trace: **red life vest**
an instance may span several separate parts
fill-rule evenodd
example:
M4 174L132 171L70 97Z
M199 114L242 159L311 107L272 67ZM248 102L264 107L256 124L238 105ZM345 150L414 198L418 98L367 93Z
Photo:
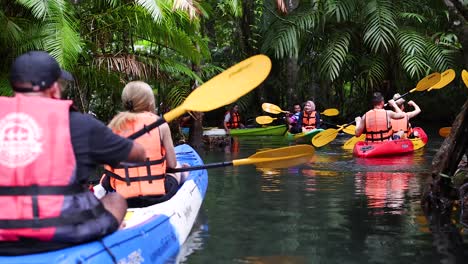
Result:
M226 116L229 112L230 114L230 119L228 123L227 122L227 127L231 129L239 128L240 126L240 116L238 112L233 112L229 111L225 113Z
M365 119L366 123L365 125L366 141L373 141L371 142L380 141L386 141L390 139L392 135L392 129L391 124L389 127L388 117L387 113L385 109L372 109L366 113Z
M401 119L391 119L391 122L393 133L396 133L400 131L404 131L405 135L408 137L412 131L410 124L408 120L408 116L406 114L405 117Z
M147 158L145 162L132 163L131 165L127 163L122 163L117 167L113 168L105 166L106 170L105 177L110 177L110 184L113 189L126 198L142 196L157 196L166 194L164 182L166 169L165 149L162 145L159 128L156 128L134 140L145 147ZM115 133L126 137L143 128L144 126L154 122L158 117L154 114L149 112L145 112L137 115L136 119L127 121L122 131L114 131Z
M309 130L317 128L316 127L316 111L314 111L309 114L307 114L304 110L302 114L303 115L302 120L302 127L303 127Z
M61 210L67 205L64 205L65 196L72 196L88 192L87 188L76 181L75 173L76 163L70 134L69 113L71 101L57 100L46 98L17 95L12 98L0 97L0 202L3 212L0 216L0 241L16 241L23 237L47 241L52 239L58 227L68 225L75 225L85 221L82 211L69 215L62 215Z

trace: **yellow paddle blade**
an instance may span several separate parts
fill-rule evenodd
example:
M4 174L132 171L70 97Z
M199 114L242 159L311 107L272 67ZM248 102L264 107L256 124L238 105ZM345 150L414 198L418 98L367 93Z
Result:
M451 131L451 127L443 127L439 129L439 135L443 137L447 137L450 133Z
M255 117L257 118L255 119L258 124L269 124L273 122L273 121L277 119L278 118L273 118L269 116L257 116L259 117Z
M462 75L462 79L466 87L468 88L468 70L467 72L464 68L464 70L462 70L462 74L460 75Z
M277 114L285 112L287 112L288 111L283 111L279 106L269 103L263 103L262 106L262 108L265 112L273 114Z
M169 122L181 115L186 111L196 111L203 112L210 111L225 105L232 103L255 88L265 80L269 73L271 68L271 61L266 55L255 55L233 66L219 74L195 89L185 100L182 104L164 115L164 119Z
M348 140L346 141L342 147L344 149L349 150L353 150L356 143L360 141L364 141L366 136L364 135L366 134L361 134L361 136L359 137L355 137L357 136L352 137Z
M453 69L449 69L441 73L441 77L440 81L430 88L427 90L430 91L436 89L440 89L444 87L454 80L456 74L454 70Z
M355 131L356 127L355 125L350 125L346 127L343 126L345 125L338 126L338 127L343 129L341 130L347 134L355 136L353 135L355 135Z
M321 147L329 143L335 139L338 134L339 131L344 129L343 128L337 129L329 128L319 133L313 137L311 141L314 146L317 147Z
M233 160L232 162L234 166L237 166L250 164L254 164L258 167L265 168L285 168L298 165L304 163L308 162L313 156L316 150L310 145L302 144L303 145L298 145L260 151L249 157L244 159Z
M416 139L411 139L411 141L413 145L413 149L416 150L417 150L425 146L426 142L425 144L424 141L418 138L414 138Z
M433 86L439 82L441 78L441 74L437 72L436 72L434 73L433 73L420 80L415 88L410 91L410 93L416 91L423 91Z
M321 114L325 115L326 116L337 116L339 114L339 110L334 108L332 108L324 110Z

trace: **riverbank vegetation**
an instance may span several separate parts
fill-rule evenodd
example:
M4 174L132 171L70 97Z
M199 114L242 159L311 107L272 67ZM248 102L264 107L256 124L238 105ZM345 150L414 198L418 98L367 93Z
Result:
M82 111L95 113L98 118L106 122L120 109L120 92L126 82L138 79L147 81L153 87L162 111L179 105L192 89L231 65L258 53L267 54L273 61L273 69L268 79L257 89L238 101L244 117L254 117L261 114L261 102L272 102L287 110L295 102L313 99L321 109L333 107L341 110L341 121L349 121L367 109L369 95L374 91L381 91L389 98L395 92L403 93L413 88L420 79L432 72L454 68L458 74L450 88L407 97L416 100L423 110L421 120L452 120L467 97L468 90L463 87L459 73L468 67L468 57L464 50L468 49L467 4L464 0L412 1L368 0L316 0L312 1L284 0L210 0L204 1L184 0L0 0L0 32L1 56L0 95L10 94L8 83L8 70L14 57L28 50L39 49L49 51L76 79L66 94ZM206 125L218 125L225 109L204 115Z

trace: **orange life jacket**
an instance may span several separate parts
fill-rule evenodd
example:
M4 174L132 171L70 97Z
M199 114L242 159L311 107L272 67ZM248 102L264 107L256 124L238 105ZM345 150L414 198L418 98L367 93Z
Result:
M62 210L69 207L68 202L77 195L90 192L87 188L78 182L75 176L76 162L70 135L69 110L72 101L48 99L50 98L29 97L18 94L14 98L0 97L0 202L3 212L0 216L0 241L16 241L22 238L30 238L46 241L52 240L58 228L62 226L78 225L93 217L82 210L72 214L62 215Z
M315 129L316 127L316 111L314 111L309 114L308 114L304 111L303 110L302 117L302 127L306 128L307 129Z
M225 113L226 116L229 112L230 114L230 119L228 123L227 122L227 127L231 129L239 128L240 126L240 116L238 112L233 112L229 111Z
M166 168L165 150L162 144L159 128L155 128L146 134L134 140L145 147L147 158L146 162L130 163L122 163L117 167L112 168L108 166L105 167L106 171L104 177L110 177L110 184L113 189L126 198L142 196L156 196L166 194L164 183ZM137 114L136 120L131 120L126 123L122 131L114 131L115 133L126 137L143 128L143 126L154 122L157 118L155 114L148 112Z
M390 139L392 135L392 125L389 126L387 113L385 109L372 109L366 113L365 119L366 123L365 125L366 141L373 141L371 142L380 141L386 141Z
M408 120L408 116L406 114L405 117L401 119L391 119L391 122L393 133L396 133L400 131L404 131L405 134L408 138L412 131L411 126Z

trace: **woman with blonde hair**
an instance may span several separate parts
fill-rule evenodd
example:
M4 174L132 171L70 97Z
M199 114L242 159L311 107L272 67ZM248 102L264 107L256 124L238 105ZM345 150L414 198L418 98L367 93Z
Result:
M107 166L104 176L101 180L102 184L106 190L114 190L126 198L129 207L142 207L147 206L170 199L177 191L185 176L178 173L174 174L170 174L166 173L166 168L173 168L177 167L176 157L169 127L167 122L136 139L137 142L144 146L147 156L146 161L129 165L125 165L112 168ZM153 92L151 88L147 83L140 81L132 81L125 86L122 93L122 101L126 111L118 113L111 121L109 126L115 133L126 137L155 121L160 118L155 112L155 100Z

